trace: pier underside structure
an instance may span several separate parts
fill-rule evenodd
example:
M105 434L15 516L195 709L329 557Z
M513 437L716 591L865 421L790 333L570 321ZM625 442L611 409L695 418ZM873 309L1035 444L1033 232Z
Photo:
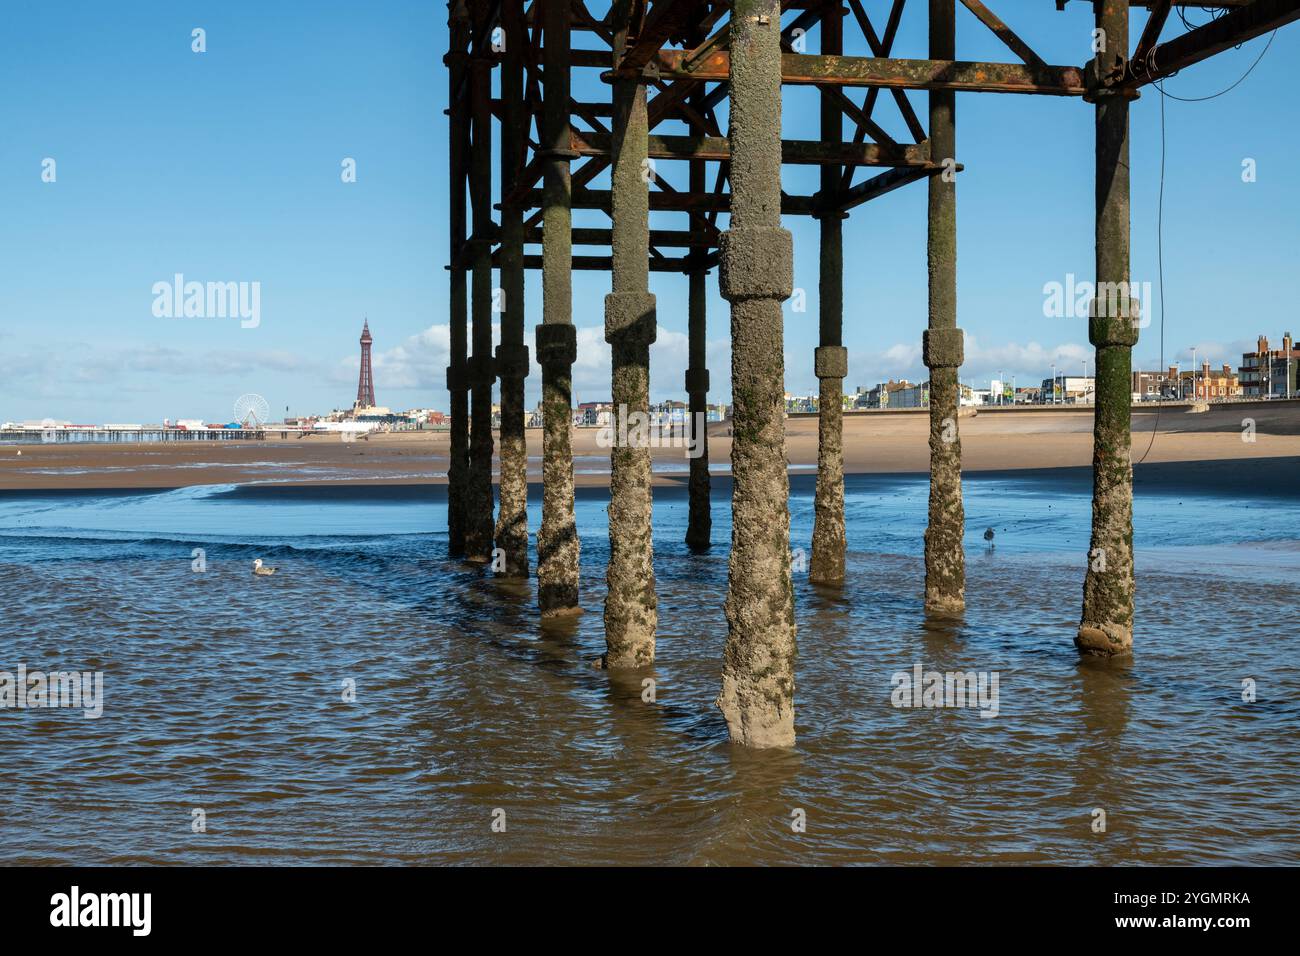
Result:
M1300 18L1300 0L1131 0L1054 0L1057 11L1091 2L1095 16L1077 47L1095 55L1081 66L1048 64L1012 26L1025 4L958 0L449 0L449 78L451 433L449 532L452 555L492 563L498 574L528 576L523 383L530 367L526 320L542 375L543 505L536 568L541 615L575 614L580 603L572 462L573 270L610 272L604 335L613 352L611 391L619 426L647 411L656 314L649 273L682 273L689 284L689 360L682 385L692 413L704 410L710 385L705 359L706 279L714 270L731 311L732 519L726 642L718 703L735 742L760 747L794 744L795 632L783 426L783 311L793 288L793 243L782 217L811 216L820 228L820 342L810 360L821 386L818 468L810 576L825 585L843 583L846 544L841 443L841 397L849 361L843 342L843 254L846 220L855 208L896 189L924 181L928 192L928 324L919 331L930 380L931 486L925 552L924 607L933 616L960 615L965 606L958 376L964 353L956 299L956 94L1000 93L1082 99L1096 115L1096 298L1088 326L1097 366L1092 531L1076 645L1081 653L1109 657L1131 652L1134 597L1129 373L1140 320L1129 277L1129 104L1148 84ZM610 555L605 620L609 668L636 668L654 661L656 623L648 450L626 442L611 449ZM814 87L820 102L817 138L783 139L781 113L785 87ZM691 464L688 545L710 547L708 446ZM1004 63L959 60L955 26L960 12L963 30L990 31L1010 52ZM928 59L893 56L902 17L928 17ZM493 521L491 400L500 379L500 507ZM524 271L542 271L542 315L524 316ZM805 193L782 190L782 170L816 167L818 187ZM1175 8L1210 10L1204 25L1175 31ZM601 210L608 224L573 227L573 210ZM919 111L907 92L924 91L929 109ZM491 353L493 319L501 324L501 345ZM889 131L879 101L891 100Z

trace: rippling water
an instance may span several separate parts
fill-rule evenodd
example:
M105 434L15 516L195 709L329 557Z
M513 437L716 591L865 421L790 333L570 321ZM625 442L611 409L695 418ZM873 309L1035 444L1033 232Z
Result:
M579 490L585 616L561 625L539 626L533 590L445 560L445 503L439 488L202 488L146 494L0 495L0 668L103 670L106 702L98 721L75 710L0 710L6 785L0 792L0 861L79 863L1121 863L1300 863L1296 826L1300 561L1300 501L1144 494L1137 501L1138 596L1135 659L1121 664L1080 661L1073 648L1088 530L1088 484L1072 471L1050 476L968 478L968 612L961 626L926 628L920 600L926 484L924 477L849 477L849 587L827 592L796 576L799 647L796 750L754 753L731 747L712 702L719 684L729 531L725 480L715 495L714 554L694 557L681 545L687 510L681 490L657 489L655 513L660 626L656 667L633 677L613 677L591 666L603 650L601 618L606 550L603 491ZM897 709L890 704L891 676L920 662L926 669L998 672L999 715L985 720L975 709ZM794 478L792 543L806 548L812 524L811 479ZM270 579L250 575L254 556L280 568ZM643 676L657 680L657 703L641 702ZM192 548L206 549L207 572L191 571ZM206 812L206 833L191 832L193 808ZM1242 702L1244 678L1257 681L1257 702ZM1093 833L1094 808L1107 811L1107 832ZM356 703L341 700L346 679L355 680ZM980 537L990 524L998 531L994 551ZM791 829L794 810L806 813L806 831ZM491 829L496 809L504 810L505 833Z

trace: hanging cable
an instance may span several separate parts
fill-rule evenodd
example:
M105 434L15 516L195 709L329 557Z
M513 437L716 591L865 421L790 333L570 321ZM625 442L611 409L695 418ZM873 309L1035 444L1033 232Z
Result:
M1160 102L1161 153L1157 224L1158 267L1158 278L1160 309L1160 350L1159 369L1165 370L1164 346L1165 342L1165 312L1163 270L1163 204L1166 162L1166 130L1164 97ZM1153 447L1155 437L1158 430L1163 402L1158 400L1155 419L1148 446L1137 463L1142 464Z
M1253 71L1268 51L1278 31L1274 30L1263 49L1243 75L1227 88L1211 95L1200 97L1182 97L1166 92L1163 87L1162 81L1153 81L1153 86L1165 97L1183 102L1202 102L1214 99L1227 93L1234 89L1244 81ZM1158 47L1153 47L1148 53L1145 64L1149 73L1155 64L1155 54ZM1178 75L1177 70L1165 79Z
M1180 97L1165 91L1161 82L1153 80L1152 84L1161 95L1160 108L1161 152L1157 223L1158 273L1160 311L1160 369L1165 369L1164 349L1165 345L1165 301L1163 271L1163 207L1166 167L1166 132L1165 99L1173 99L1182 102L1205 102L1226 94L1241 84L1253 71L1270 48L1278 31L1274 30L1264 47L1243 75L1228 87L1216 93L1202 97ZM1148 76L1154 75L1157 68L1156 61L1158 43L1148 51L1142 65ZM1137 463L1142 464L1152 448L1159 425L1163 402L1158 402L1155 421L1148 446ZM1210 11L1212 19L1217 19L1227 11L1220 9ZM1185 26L1191 27L1180 7L1179 15ZM1163 79L1178 75L1176 71Z

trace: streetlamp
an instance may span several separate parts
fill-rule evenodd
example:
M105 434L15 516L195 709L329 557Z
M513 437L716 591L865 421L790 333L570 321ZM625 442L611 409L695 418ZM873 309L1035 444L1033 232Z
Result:
M1051 391L1051 403L1056 405L1056 367L1054 362L1051 367L1052 368Z

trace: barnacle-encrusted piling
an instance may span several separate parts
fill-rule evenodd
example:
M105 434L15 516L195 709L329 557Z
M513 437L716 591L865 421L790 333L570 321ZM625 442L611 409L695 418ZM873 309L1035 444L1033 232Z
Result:
M471 115L473 123L470 162L471 209L474 234L471 243L473 260L471 281L472 323L471 331L472 353L468 367L471 403L468 486L466 500L465 557L469 562L486 563L491 560L493 545L493 508L492 469L493 447L492 422L492 388L494 380L492 333L494 290L492 282L491 157L491 74L493 61L485 45L470 60Z
M689 499L687 528L685 542L693 551L702 552L710 548L711 518L708 438L706 425L709 382L706 351L707 345L707 252L697 248L691 251L689 258L694 268L688 274L688 367L685 374L685 386L688 396L689 421L687 426L690 445L688 493ZM705 192L705 163L697 160L690 163L689 184L692 193L701 194ZM704 236L699 220L692 222L692 234L697 240ZM704 97L697 94L694 101L698 105Z
M607 648L604 661L607 668L633 668L654 662L657 607L653 566L651 472L649 437L649 347L656 339L656 299L649 291L649 166L646 161L648 127L645 88L637 79L620 79L613 82L612 191L612 291L605 299L605 340L611 345L613 418L608 529L610 546L604 619ZM624 54L631 0L617 0L613 12L615 26L614 63Z
M1096 350L1092 524L1081 621L1074 642L1082 654L1109 657L1131 653L1134 603L1131 438L1131 349L1137 343L1139 318L1129 279L1130 249L1129 104L1132 92L1111 90L1099 84L1102 77L1124 68L1128 50L1128 0L1107 0L1097 6L1097 25L1105 39L1105 49L1096 55L1098 85L1090 96L1095 102L1096 158L1096 292L1089 320L1089 337Z
M961 478L961 446L958 428L959 386L958 371L964 357L963 334L956 323L955 93L951 90L932 90L928 93L931 159L948 164L948 172L928 177L928 249L929 327L923 334L923 361L930 373L929 395L930 417L930 483L928 521L924 542L925 574L925 607L928 614L949 615L964 611L965 565L963 547L964 519ZM954 0L930 0L930 59L951 60L955 53L954 28Z
M448 525L449 555L460 558L465 552L465 531L468 472L469 412L467 358L468 287L466 270L462 261L467 221L466 208L466 182L469 139L469 105L466 97L453 95L448 109L449 123L448 163L450 176L448 211L451 256L449 302L450 363L446 370L450 420L448 482ZM450 50L447 56L449 90L463 92L467 81L468 55L463 51L470 38L471 26L464 0L451 0L449 7Z
M775 0L732 0L730 124L732 202L730 228L721 236L721 291L731 304L733 427L732 545L725 612L728 622L719 705L733 741L755 747L791 746L795 743L794 712L795 619L789 548L788 479L784 444L782 303L793 291L792 235L781 226L781 96L780 4Z
M843 438L843 383L847 373L847 351L843 345L843 251L842 238L844 214L834 204L842 171L837 165L821 166L819 291L820 343L814 354L814 370L819 382L818 425L818 460L811 556L808 568L810 580L827 585L842 584L845 573L846 531L844 513ZM842 22L839 2L831 2L822 23L822 53L836 56L842 52ZM829 97L821 98L821 133L823 142L841 141L843 116L839 104Z
M505 204L501 211L500 273L502 293L501 342L496 351L501 405L499 503L495 537L502 558L499 574L521 579L529 574L527 511L527 452L525 438L524 384L529 368L529 353L524 341L524 302L523 211L517 204ZM522 0L502 0L502 19L506 42L501 70L501 95L503 114L501 133L501 187L503 194L513 189L524 162L523 133L527 120L523 95L523 67L521 51L525 39Z
M543 618L579 611L579 541L575 522L572 447L572 366L576 358L576 334L572 321L572 259L570 161L578 154L572 149L569 123L570 83L569 5L562 3L546 3L543 8L544 47L543 145L537 153L545 165L543 207L543 323L536 327L536 350L542 372L543 456L543 497L542 520L538 535L538 599Z

